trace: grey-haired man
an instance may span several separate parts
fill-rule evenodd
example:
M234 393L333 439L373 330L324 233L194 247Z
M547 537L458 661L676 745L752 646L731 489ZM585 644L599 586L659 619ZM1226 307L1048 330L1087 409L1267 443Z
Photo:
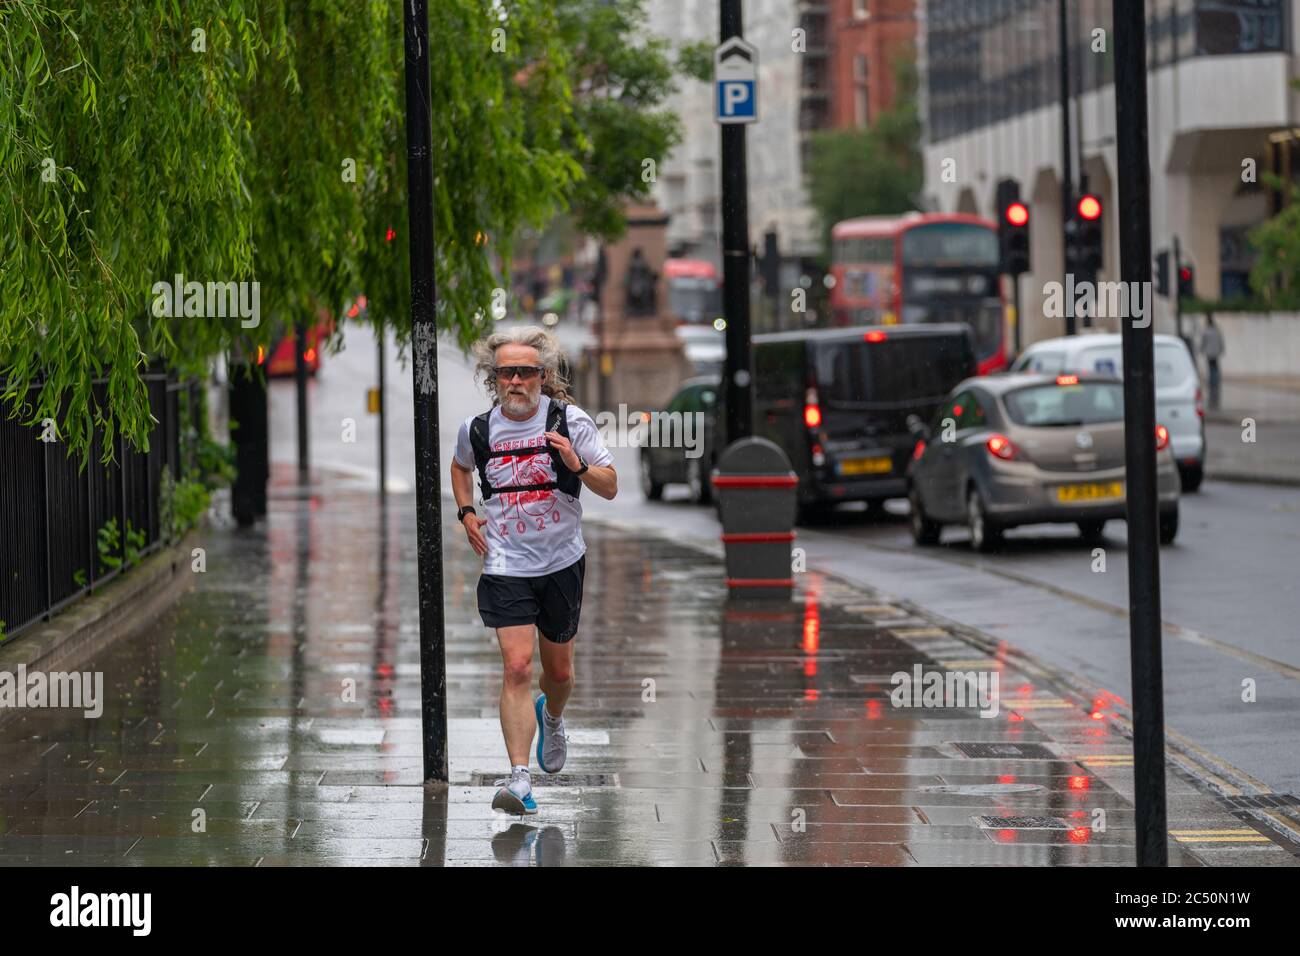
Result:
M560 371L560 351L553 336L541 328L529 327L496 333L474 346L479 368L495 406L488 412L465 420L459 431L450 478L468 543L485 561L478 587L478 606L484 625L495 628L503 659L503 685L500 702L501 724L512 772L493 798L493 808L520 815L537 813L528 768L534 726L538 734L537 759L544 772L561 770L567 755L567 739L562 714L573 687L573 641L580 617L586 546L582 538L579 496L582 486L609 500L617 494L617 479L610 452L604 447L592 418L568 400L567 385ZM531 701L533 647L540 644L542 694ZM472 505L476 471L485 514L480 516Z

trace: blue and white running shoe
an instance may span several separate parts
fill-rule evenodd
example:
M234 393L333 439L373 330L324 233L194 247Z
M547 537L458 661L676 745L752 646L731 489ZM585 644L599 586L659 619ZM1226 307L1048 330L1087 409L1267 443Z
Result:
M528 771L521 769L514 769L508 783L503 779L495 781L500 784L506 784L497 791L492 802L492 808L514 815L533 815L537 813L537 805L531 793L531 785Z
M538 727L537 759L540 766L546 773L555 773L563 768L567 755L567 741L563 717L552 718L545 709L546 695L542 694L535 700L535 710Z

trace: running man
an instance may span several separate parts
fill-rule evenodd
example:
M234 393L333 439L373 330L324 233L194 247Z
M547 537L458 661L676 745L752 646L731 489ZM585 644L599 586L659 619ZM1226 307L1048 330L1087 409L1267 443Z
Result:
M584 486L603 498L613 499L618 491L615 469L590 415L568 401L568 384L560 370L561 351L553 335L535 326L494 333L474 346L476 377L481 376L494 407L460 426L451 471L452 486L468 543L485 561L478 587L478 608L485 626L495 628L503 659L500 720L511 767L511 778L494 796L492 808L518 815L537 813L528 771L535 724L538 735L537 756L540 769L553 774L563 767L568 752L563 711L573 689L573 645L581 608L586 546L582 536L580 493ZM534 648L540 642L540 696L530 699ZM472 507L476 480L485 514Z

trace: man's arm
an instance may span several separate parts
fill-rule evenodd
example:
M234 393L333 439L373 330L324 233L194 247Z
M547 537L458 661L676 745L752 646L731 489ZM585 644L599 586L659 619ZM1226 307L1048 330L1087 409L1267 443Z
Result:
M617 495L617 477L613 465L600 466L589 463L588 470L578 476L584 485L599 496L611 500ZM552 431L546 431L544 435L549 445L555 448L566 467L575 472L581 468L578 454L569 439Z
M465 469L453 456L451 466L451 481L454 495L458 508L473 504L473 469ZM487 552L486 540L480 528L486 519L467 513L462 523L468 540L473 550L481 556L485 556Z
M590 465L587 471L579 476L584 485L596 494L609 500L613 500L617 493L617 476L613 466L600 466Z

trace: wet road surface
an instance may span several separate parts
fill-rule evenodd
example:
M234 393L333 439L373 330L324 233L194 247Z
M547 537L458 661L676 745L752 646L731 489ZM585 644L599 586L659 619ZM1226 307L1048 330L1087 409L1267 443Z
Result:
M728 606L717 560L664 538L590 526L586 594L577 648L576 689L566 714L572 743L563 775L533 777L540 814L520 822L491 811L492 782L508 764L496 720L501 665L492 632L480 625L473 600L479 566L449 514L445 534L451 786L422 786L413 520L410 496L392 496L386 517L371 495L325 481L304 497L278 469L268 524L248 531L206 532L207 571L151 629L116 642L82 668L104 671L108 703L98 721L60 711L10 711L0 725L0 864L491 865L609 864L1128 865L1134 856L1129 742L1006 653L981 649L872 592L815 574L802 575L795 601L774 607ZM1173 772L1169 776L1172 862L1291 864L1296 859L1241 817ZM893 707L890 675L919 666L999 675L1000 713L983 719L973 707Z

